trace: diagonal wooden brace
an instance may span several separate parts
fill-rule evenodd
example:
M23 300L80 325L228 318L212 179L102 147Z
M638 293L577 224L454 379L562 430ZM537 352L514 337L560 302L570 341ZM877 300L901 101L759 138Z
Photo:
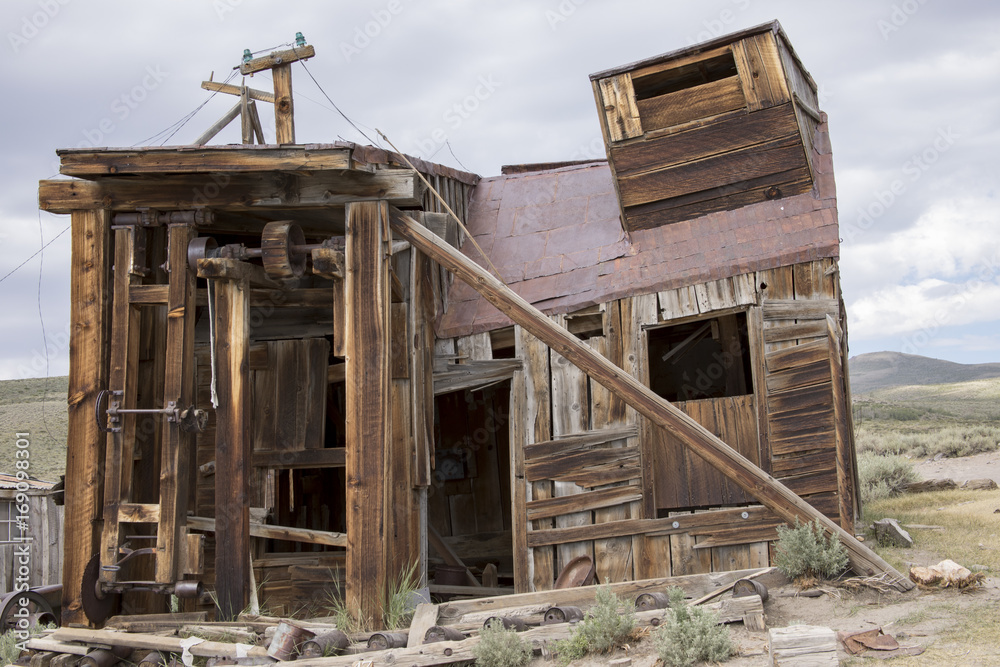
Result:
M393 208L391 215L391 228L414 246L467 283L511 319L608 389L656 425L667 430L723 474L789 523L818 521L828 531L837 536L847 549L852 567L858 574L870 576L880 572L892 575L895 588L903 591L913 589L913 584L873 551L835 523L684 413L607 359L580 342L575 336L559 326L497 279L407 215Z

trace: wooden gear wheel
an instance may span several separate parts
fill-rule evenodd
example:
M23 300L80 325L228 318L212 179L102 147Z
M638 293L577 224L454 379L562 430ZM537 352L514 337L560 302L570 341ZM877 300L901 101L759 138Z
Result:
M277 280L289 280L299 278L305 273L307 253L302 248L305 244L304 234L299 226L291 221L274 221L266 224L261 237L261 256L264 268L268 276Z

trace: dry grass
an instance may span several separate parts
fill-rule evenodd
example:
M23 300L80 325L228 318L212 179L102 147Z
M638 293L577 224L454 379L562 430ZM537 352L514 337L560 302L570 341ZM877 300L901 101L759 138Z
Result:
M4 433L7 450L0 450L0 471L13 472L13 433L30 432L31 452L29 473L36 478L54 481L64 472L66 455L67 421L66 391L67 387L67 377L5 381L0 382L0 433Z
M935 553L970 568L977 565L986 567L993 574L1000 573L1000 513L994 513L1000 506L1000 491L973 491L954 490L928 493L906 494L869 503L865 508L865 524L886 517L896 518L904 527L909 524L940 526L945 530L908 528L918 549ZM882 547L877 550L888 562L905 571L914 554L908 549ZM932 563L919 563L926 566Z

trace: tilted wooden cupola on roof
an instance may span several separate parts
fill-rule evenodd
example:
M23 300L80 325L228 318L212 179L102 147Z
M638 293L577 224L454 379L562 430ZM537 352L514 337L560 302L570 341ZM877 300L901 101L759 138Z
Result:
M812 136L820 120L816 85L797 58L777 21L692 47L591 75L608 156L614 176L625 229L629 231L656 227L762 201L808 192L812 187Z

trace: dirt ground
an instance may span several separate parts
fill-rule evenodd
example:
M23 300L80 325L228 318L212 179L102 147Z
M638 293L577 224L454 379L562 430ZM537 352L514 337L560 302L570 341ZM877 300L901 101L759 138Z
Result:
M922 461L914 465L914 469L923 479L952 479L960 485L964 482L971 479L991 479L1000 484L1000 451L994 451L967 457L955 458L946 458Z
M826 586L827 592L818 597L804 597L796 586L777 573L769 576L769 600L764 604L767 628L774 628L796 624L819 625L838 631L868 630L879 627L896 638L902 647L921 647L927 651L921 656L878 660L870 650L864 657L850 657L841 646L838 655L841 665L1000 665L1000 648L996 641L1000 612L1000 578L987 577L981 586L963 592L952 589L881 593L870 589L856 591ZM965 458L923 462L914 466L925 479L950 478L960 484L969 479L990 478L1000 483L1000 451ZM725 663L729 667L762 667L768 665L767 632L749 632L740 623L729 626L739 654ZM645 638L627 651L618 651L610 655L589 657L571 664L583 667L600 667L620 658L631 657L631 667L651 667L659 663L653 642ZM907 560L922 565L934 565L948 556L914 549L907 551ZM980 624L992 625L995 630L986 633L985 641L981 643L969 639L962 629L975 628ZM532 664L537 666L557 664L537 657Z

